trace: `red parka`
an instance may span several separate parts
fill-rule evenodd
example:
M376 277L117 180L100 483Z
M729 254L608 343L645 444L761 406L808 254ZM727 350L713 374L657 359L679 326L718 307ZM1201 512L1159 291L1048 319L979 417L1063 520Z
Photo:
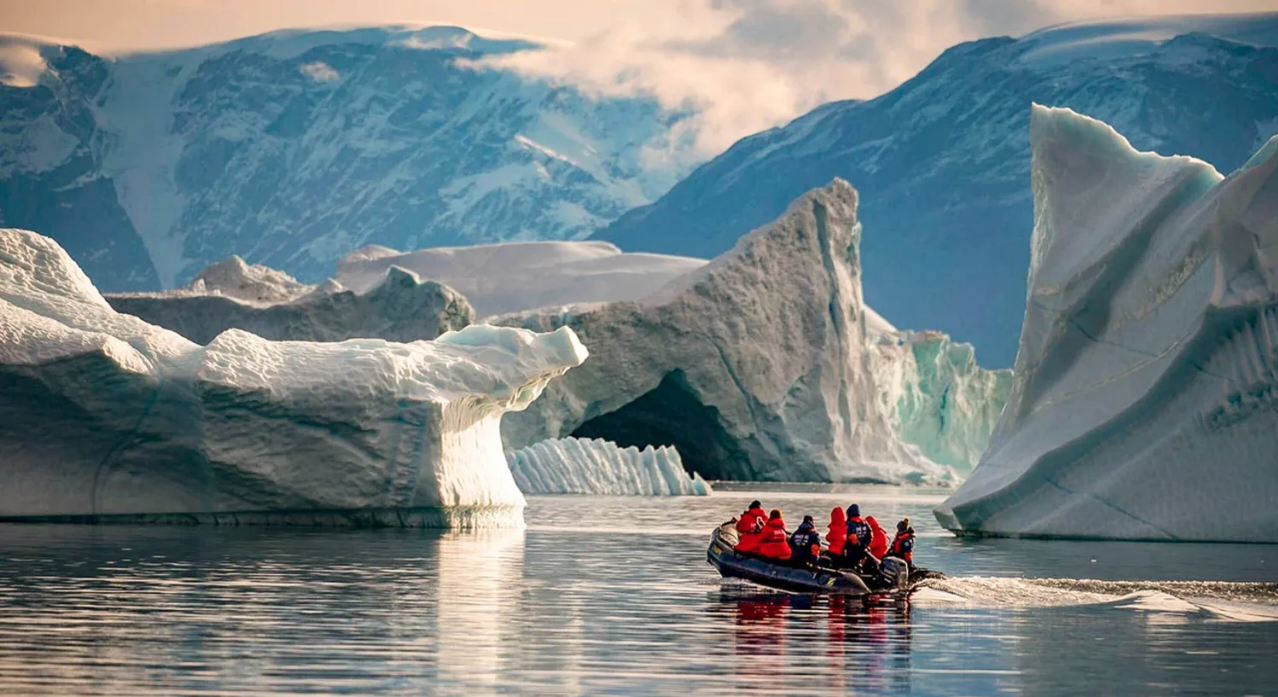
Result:
M837 556L842 555L847 539L847 533L846 514L843 508L839 507L835 507L831 512L831 518L829 528L826 537L830 554Z
M740 516L736 524L739 540L734 549L742 552L757 553L761 542L762 530L767 517L763 509L756 507L748 510Z
M760 537L758 552L762 556L775 559L787 560L791 558L792 552L788 541L788 537L783 519L779 517L768 520Z
M885 557L888 552L889 547L889 543L886 532L872 515L866 518L866 522L870 525L872 532L871 541L869 547L869 553L877 559L881 559Z

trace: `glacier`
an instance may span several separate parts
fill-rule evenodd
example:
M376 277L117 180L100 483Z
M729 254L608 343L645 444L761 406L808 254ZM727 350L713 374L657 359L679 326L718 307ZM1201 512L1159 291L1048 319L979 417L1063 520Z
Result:
M108 294L103 295L113 308L178 333L199 344L206 344L227 329L237 328L271 340L317 341L330 342L356 338L379 338L400 342L433 339L449 331L462 329L475 321L474 311L466 298L447 286L433 281L423 281L412 271L393 265L382 269L380 275L360 291L349 289L331 279L316 286L300 283L287 273L259 265L249 265L237 255L204 269L188 286L170 291Z
M1278 458L1278 136L1227 178L1199 159L1137 151L1113 127L1071 111L1034 105L1031 116L1032 178L1035 210L1028 297L1011 394L985 455L971 477L935 513L945 527L960 534L1165 540L1278 542Z
M642 451L634 446L623 448L602 439L569 438L540 441L528 447L506 453L516 483L524 494L583 494L628 496L709 495L712 488L699 475L687 473L676 449L668 446L645 447Z
M4 229L0 231L0 463L0 519L448 526L522 526L523 498L507 466L498 431L503 413L527 407L549 382L586 359L587 352L570 329L545 334L476 325L429 342L395 343L372 338L331 343L272 341L232 328L204 346L111 308L83 272L53 240L28 231Z

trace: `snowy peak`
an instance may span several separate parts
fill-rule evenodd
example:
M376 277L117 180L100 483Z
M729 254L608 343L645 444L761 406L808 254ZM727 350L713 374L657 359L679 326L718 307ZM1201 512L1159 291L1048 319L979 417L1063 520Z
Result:
M712 257L733 247L743 231L754 229L781 214L794 199L838 176L860 190L866 301L901 328L936 329L976 346L983 360L1005 367L1013 364L1024 307L1031 232L1034 225L1028 130L1032 102L1068 107L1111 123L1140 150L1196 156L1230 172L1278 131L1277 42L1271 41L1278 13L1217 18L1187 17L1056 27L1021 38L997 37L953 46L912 79L877 99L823 105L787 125L746 138L698 169L654 203L629 212L595 235L627 250Z
M368 244L404 248L512 240L584 238L632 207L661 195L692 163L674 160L654 166L644 156L646 146L663 139L684 117L666 112L652 99L601 98L479 64L485 55L535 49L539 43L519 38L485 37L458 27L397 26L279 32L193 49L121 55L107 60L72 48L41 47L47 66L34 87L0 86L0 224L38 229L60 240L102 287L116 292L178 287L206 265L234 254L313 283L329 275L340 257ZM31 43L12 41L0 56L13 84L32 82ZM96 222L95 235L85 233L85 217Z
M1077 60L1109 60L1149 54L1165 43L1179 37L1197 34L1258 47L1278 47L1278 14L1271 13L1169 16L1089 21L1052 26L1026 35L1019 41L1028 48L1019 58L1027 64L1044 68Z

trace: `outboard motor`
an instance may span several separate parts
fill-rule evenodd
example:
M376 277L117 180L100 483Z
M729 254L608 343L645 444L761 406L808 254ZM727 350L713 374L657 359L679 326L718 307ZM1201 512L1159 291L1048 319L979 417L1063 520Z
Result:
M885 557L881 562L879 568L879 574L882 581L887 588L906 589L909 579L909 567L906 561L896 557Z

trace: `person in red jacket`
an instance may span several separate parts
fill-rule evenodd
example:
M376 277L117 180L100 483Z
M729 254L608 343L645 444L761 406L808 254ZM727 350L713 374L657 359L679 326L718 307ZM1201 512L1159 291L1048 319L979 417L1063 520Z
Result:
M866 521L870 526L872 533L869 551L872 556L879 560L883 559L889 551L889 543L886 532L873 516L867 516Z
M788 535L780 510L775 509L770 512L769 518L764 528L759 546L758 553L763 556L771 559L783 561L790 560L792 553L788 540Z
M828 551L831 556L842 557L847 539L847 526L845 510L841 507L835 507L831 512L830 522L826 538L828 545Z
M900 521L897 525L897 532L890 549L889 555L905 560L912 570L914 567L912 553L914 545L914 531L910 524L909 517Z
M748 508L738 519L736 523L736 530L738 534L738 542L734 548L738 551L752 553L758 552L762 531L766 521L766 515L759 501L755 500L751 502Z

